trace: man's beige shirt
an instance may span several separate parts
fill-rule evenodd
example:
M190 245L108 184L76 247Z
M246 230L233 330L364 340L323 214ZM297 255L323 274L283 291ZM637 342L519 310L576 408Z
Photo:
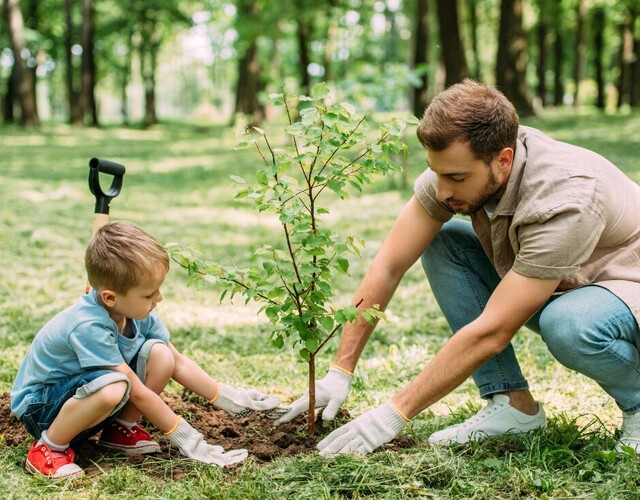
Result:
M511 269L524 276L542 279L562 279L556 292L565 292L585 285L594 284L608 289L626 303L640 325L640 187L602 156L585 149L554 140L533 128L522 126L519 131L513 166L505 192L491 217L483 209L471 216L473 227L486 253L501 278ZM437 178L432 170L428 169L415 181L414 190L417 198L428 213L438 220L446 223L454 213L436 199Z

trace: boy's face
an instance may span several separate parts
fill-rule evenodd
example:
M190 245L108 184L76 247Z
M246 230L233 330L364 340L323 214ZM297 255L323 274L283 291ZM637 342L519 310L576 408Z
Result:
M114 295L114 305L110 308L111 312L128 318L141 320L147 318L156 305L163 299L160 288L166 276L164 269L158 269L144 278L138 286L130 289L124 294L119 293Z

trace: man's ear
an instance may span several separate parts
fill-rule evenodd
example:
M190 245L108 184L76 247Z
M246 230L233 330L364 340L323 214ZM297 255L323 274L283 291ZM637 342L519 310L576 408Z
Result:
M497 158L499 165L500 170L510 172L513 162L514 156L514 152L513 148L508 147L504 148L498 153Z
M514 155L514 151L512 148L506 147L499 152L496 157L498 164L498 179L501 184L506 182L510 175L513 164Z
M102 303L103 304L108 307L114 307L116 302L117 293L112 290L108 289L104 289L99 292L99 297Z

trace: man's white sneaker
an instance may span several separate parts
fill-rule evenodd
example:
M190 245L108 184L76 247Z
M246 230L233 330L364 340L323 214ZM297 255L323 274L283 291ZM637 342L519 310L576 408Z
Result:
M616 445L615 450L620 453L623 452L623 446L632 448L636 453L640 454L640 413L628 414L630 413L623 412L623 421L620 434L620 439Z
M472 441L478 441L491 436L497 436L509 433L522 433L546 426L546 416L542 404L538 402L539 411L534 415L528 415L519 411L510 405L510 399L507 395L495 394L488 402L487 406L462 423L446 428L433 434L429 438L430 444L446 445L456 443L463 444Z

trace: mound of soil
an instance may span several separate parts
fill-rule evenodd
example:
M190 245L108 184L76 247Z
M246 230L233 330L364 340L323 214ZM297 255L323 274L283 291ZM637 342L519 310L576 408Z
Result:
M344 408L340 410L335 420L329 426L324 426L318 415L315 435L311 437L307 435L306 415L299 416L291 422L275 427L274 422L263 413L257 412L243 418L233 418L224 411L215 409L210 404L199 397L185 393L181 395L167 392L161 394L162 399L179 415L200 431L209 443L223 446L226 450L245 448L258 463L267 463L277 458L315 452L317 443L330 432L352 418ZM98 474L123 461L123 456L97 446L97 436L75 447L77 462L89 474L93 473ZM25 441L33 439L10 411L9 394L0 394L0 442L7 446L17 446ZM162 452L141 457L129 457L124 459L129 463L140 464L144 469L153 474L156 469L165 479L167 470L163 467L157 468L158 461L182 458L179 453L159 431L146 423L141 423L161 446ZM190 462L185 460L173 461L171 469L171 476L174 480L190 469ZM382 448L396 450L413 446L411 440L404 435L398 438Z

